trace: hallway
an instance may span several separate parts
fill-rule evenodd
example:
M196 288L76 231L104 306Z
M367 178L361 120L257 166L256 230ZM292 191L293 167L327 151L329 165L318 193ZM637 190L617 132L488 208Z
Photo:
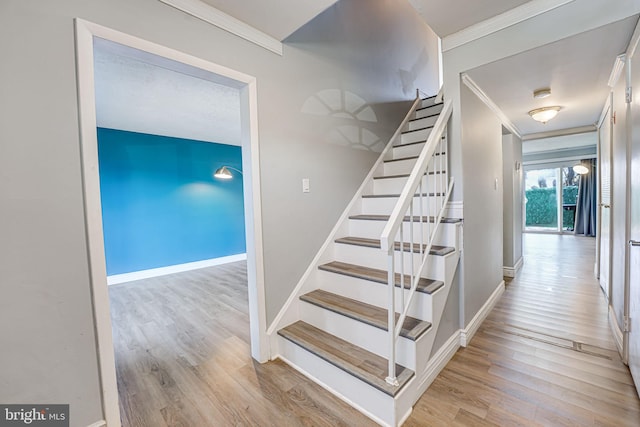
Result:
M416 405L406 426L465 425L529 425L640 426L640 403L627 368L621 362L608 326L606 301L593 274L595 239L556 234L524 234L524 265L518 276L507 284L505 293L472 340L468 347L459 351Z

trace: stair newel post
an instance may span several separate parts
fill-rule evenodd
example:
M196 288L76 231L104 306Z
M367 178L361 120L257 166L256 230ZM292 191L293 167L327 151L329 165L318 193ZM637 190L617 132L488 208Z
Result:
M396 375L396 369L395 326L395 264L394 255L395 243L392 243L388 250L388 286L389 296L388 319L388 332L389 346L388 369L388 375L385 380L387 383L395 386L399 385Z

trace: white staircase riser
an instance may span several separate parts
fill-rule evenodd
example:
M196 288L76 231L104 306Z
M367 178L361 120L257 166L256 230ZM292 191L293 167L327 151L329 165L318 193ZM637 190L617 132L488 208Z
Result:
M408 177L403 176L399 177L395 177L378 179L374 179L373 194L377 195L400 194L406 184ZM437 193L446 192L447 186L444 174L432 174L430 175L425 175L422 180L422 192L435 192Z
M408 174L412 171L417 159L413 158L406 159L390 162L384 162L383 172L385 176L403 174ZM442 156L437 156L429 163L428 172L446 170L447 168L447 160L446 155Z
M361 211L362 213L378 215L390 215L399 197L370 197L362 199ZM419 197L414 197L414 215L433 216L437 215L438 201L435 196L430 196L431 201L429 202L426 197L422 196L422 209L420 209L420 202Z
M321 289L349 298L361 301L365 301L369 304L387 308L388 304L388 286L384 284L367 280L321 270L318 276L319 284ZM427 321L432 322L432 296L428 294L420 292L416 292L408 314L409 316ZM401 289L397 285L396 290L396 310L399 312L401 308ZM405 298L408 298L409 290L405 288Z
M349 219L349 235L375 239L379 239L387 222L386 221ZM449 223L440 223L435 237L434 244L444 246L455 247L456 241L456 225ZM434 228L435 224L431 223L424 223L421 225L417 222L413 222L413 243L427 243L428 233ZM408 222L403 222L403 236L405 241L409 241L412 225ZM400 236L399 232L396 236L398 240ZM422 233L422 240L419 239Z
M409 159L398 160L391 162L385 162L383 169L384 176L389 176L393 175L406 174L410 173L414 166L415 166L416 160L415 158L407 158Z
M395 145L392 149L392 159L398 159L413 156L418 156L421 152L425 144L424 141L418 143L410 144L406 144L402 145L402 144Z
M363 412L377 419L377 421L387 426L395 426L399 420L396 419L396 405L392 397L372 387L364 382L329 363L282 337L278 336L279 342L280 355L286 362L295 367L311 379L340 397Z
M434 104L429 104L430 108L421 108L416 110L415 118L421 118L435 114L439 114L442 110L443 106L443 104L435 105L437 106L430 106Z
M433 115L410 121L408 125L408 130L414 130L432 126L434 125L438 117L438 113L433 113Z
M387 331L370 325L303 301L301 307L301 320L322 330L367 350L384 358L388 358L388 340L384 340L388 336ZM398 339L396 357L397 363L412 370L416 368L415 342L401 336ZM425 336L429 331L421 337Z
M378 248L371 248L348 244L336 244L334 249L337 261L349 263L377 269L387 269L388 265L388 258L387 253ZM426 268L429 273L429 278L442 281L445 279L444 272L444 261L443 256L429 255ZM400 261L403 256L405 263L405 273L408 274L411 265L410 258L414 257L414 268L418 268L421 261L421 255L407 252L401 255L399 251L395 251L395 262L398 273L400 270Z
M418 130L412 131L408 133L403 133L401 136L401 144L405 144L410 143L426 141L430 134L433 129L429 127Z

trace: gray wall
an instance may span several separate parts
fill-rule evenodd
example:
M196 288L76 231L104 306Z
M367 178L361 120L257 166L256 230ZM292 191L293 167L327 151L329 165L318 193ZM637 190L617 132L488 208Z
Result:
M480 309L503 279L502 269L503 263L503 206L502 125L498 117L470 90L465 85L461 89L462 159L464 170L464 225L463 256L465 304L464 313L464 326L468 323Z
M155 0L75 0L45 1L3 0L0 4L0 50L2 54L0 108L0 193L3 197L0 212L0 277L2 288L0 303L0 338L4 344L0 357L0 402L44 402L71 403L72 426L88 425L102 418L89 281L80 163L73 18L78 17L164 45L257 77L267 310L268 321L272 320L379 154L355 148L335 136L344 127L386 142L403 117L417 87L434 94L437 89L436 39L407 3L388 0L342 0L305 29L291 37L283 58ZM304 102L326 88L354 93L372 107L377 117L375 122L302 113ZM311 194L301 194L301 178L311 179Z
M504 215L503 222L503 266L513 268L519 261L522 257L522 246L523 206L522 202L523 192L522 184L523 174L523 170L522 163L523 159L522 150L522 140L515 135L509 133L502 136L503 172L503 183L504 187L503 198ZM516 162L521 166L516 170Z

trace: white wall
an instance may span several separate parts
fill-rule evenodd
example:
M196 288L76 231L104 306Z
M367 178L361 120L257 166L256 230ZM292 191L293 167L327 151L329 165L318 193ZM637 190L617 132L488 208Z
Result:
M465 304L464 311L465 327L503 280L503 201L502 124L497 116L467 87L463 85L461 93L462 153L464 175L463 179L465 191L464 196L464 227L463 256Z
M522 257L523 195L522 181L523 177L522 156L522 140L515 135L509 133L503 136L502 140L503 166L503 182L504 186L503 203L504 220L503 227L503 266L507 268L514 268ZM520 165L516 170L516 163Z
M611 285L610 304L613 308L618 324L623 326L624 306L624 299L626 274L627 232L626 226L627 206L627 142L626 115L627 105L625 101L625 94L626 80L623 72L613 90L612 116L615 113L615 122L612 126L612 170L611 193L611 230L612 240L610 249L611 253Z
M263 213L267 321L275 316L378 155L352 143L386 141L398 125L418 87L433 94L437 89L437 39L406 3L387 0L343 0L287 41L283 58L155 0L76 0L44 1L3 0L0 4L0 50L2 54L0 111L0 193L3 199L0 211L0 275L3 293L0 303L0 338L4 345L0 355L0 403L46 402L71 403L72 426L85 426L102 418L89 280L80 164L73 19L78 17L176 49L257 77ZM330 88L352 100L360 98L374 111L376 122L337 114L311 114L302 110L307 102ZM301 178L311 179L311 194L301 193Z

